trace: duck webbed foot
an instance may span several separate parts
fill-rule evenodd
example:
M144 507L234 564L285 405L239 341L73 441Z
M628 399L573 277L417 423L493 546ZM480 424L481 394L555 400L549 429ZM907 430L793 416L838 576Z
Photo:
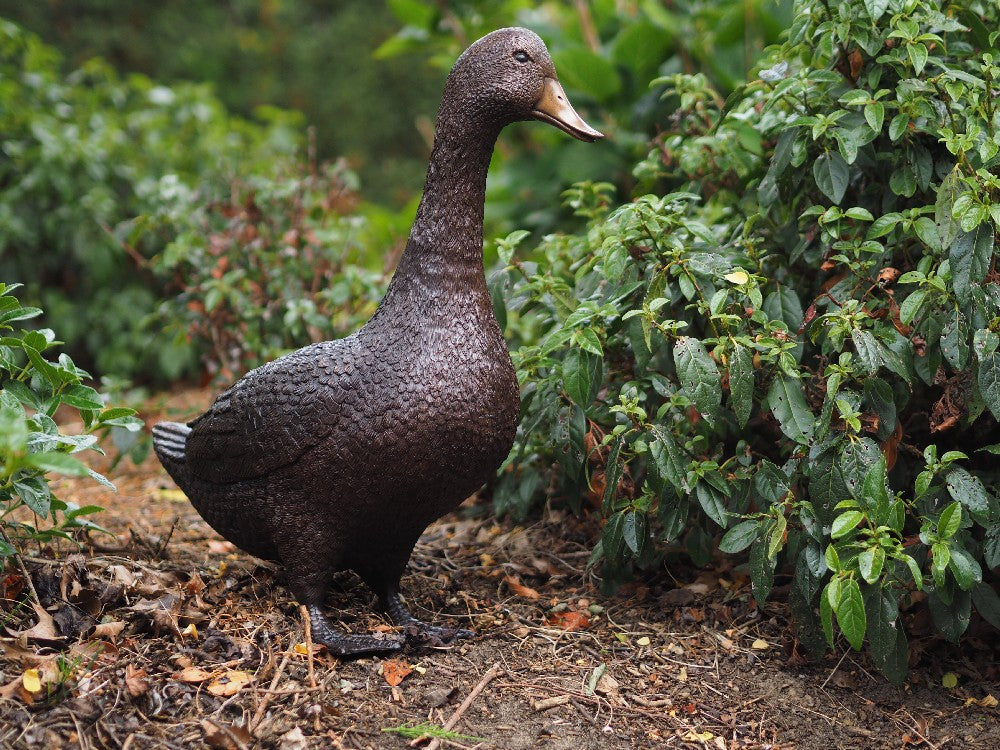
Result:
M474 632L466 629L437 626L419 620L410 613L402 602L398 592L393 591L384 598L383 603L387 612L396 624L402 626L407 643L417 647L437 647L447 645L458 639L474 637Z
M310 620L312 640L324 644L332 655L343 657L360 656L370 654L392 652L401 650L408 640L406 636L392 633L378 634L348 634L340 632L331 627L318 605L312 605L307 607Z

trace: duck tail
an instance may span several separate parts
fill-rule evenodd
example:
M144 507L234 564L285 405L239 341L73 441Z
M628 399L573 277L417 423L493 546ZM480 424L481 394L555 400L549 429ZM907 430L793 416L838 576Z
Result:
M154 426L152 431L154 449L160 461L174 479L179 482L185 473L186 453L186 444L191 428L184 424L173 422L160 422Z

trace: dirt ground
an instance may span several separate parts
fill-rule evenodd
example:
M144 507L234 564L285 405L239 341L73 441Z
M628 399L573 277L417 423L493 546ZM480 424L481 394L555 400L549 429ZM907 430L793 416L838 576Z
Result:
M606 598L586 565L597 521L552 509L530 524L493 520L474 499L427 530L414 553L403 588L414 614L428 621L473 628L477 637L447 648L339 663L321 649L310 659L299 609L284 587L281 571L243 555L208 528L152 457L137 467L123 461L112 475L118 494L87 480L58 480L56 496L108 509L98 518L115 536L96 535L78 552L64 544L58 561L47 548L33 550L24 561L44 610L9 607L26 589L22 570L8 565L0 593L7 601L0 619L0 748L212 748L218 750L336 748L408 748L413 740L391 730L428 722L458 734L440 747L573 750L597 748L1000 748L1000 638L977 625L959 648L919 635L912 640L914 666L904 687L894 688L877 675L864 654L841 650L820 661L807 661L796 647L781 589L761 608L752 600L747 574L721 557L710 571L676 565ZM352 633L388 629L390 621L372 608L373 598L357 579L344 574L328 603L331 620ZM159 410L172 418L189 416L205 394L178 397Z

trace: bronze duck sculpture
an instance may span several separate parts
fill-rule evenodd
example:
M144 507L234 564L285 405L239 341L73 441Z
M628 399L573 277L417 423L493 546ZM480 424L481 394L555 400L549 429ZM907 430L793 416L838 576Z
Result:
M362 328L346 338L313 344L251 371L222 394L204 414L187 424L164 422L153 427L154 447L162 464L208 524L243 551L284 564L292 593L308 610L313 638L338 656L397 650L410 638L420 643L441 643L468 632L421 623L400 601L399 581L418 537L432 521L451 511L493 475L513 445L520 409L518 383L485 283L483 259L483 218L487 170L500 129L516 121L541 119L586 142L603 137L583 121L566 99L544 42L530 30L507 27L484 36L462 53L449 74L440 106L422 200L398 267L376 312ZM334 571L353 569L374 592L403 635L345 634L331 627L321 610Z

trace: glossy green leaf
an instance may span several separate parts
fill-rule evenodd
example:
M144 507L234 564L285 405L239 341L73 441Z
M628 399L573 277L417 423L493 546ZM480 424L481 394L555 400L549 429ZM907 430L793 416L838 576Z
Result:
M731 397L731 407L741 428L745 427L749 419L753 405L753 396L754 374L751 354L745 346L735 345L729 357L729 385Z
M980 615L995 628L1000 630L1000 597L991 584L984 582L979 582L972 590L971 595L972 601Z
M843 198L849 182L849 168L842 156L837 151L827 151L818 158L813 165L813 174L818 188L835 204L839 204Z
M876 583L881 575L886 558L885 551L879 547L868 547L858 557L859 571L866 582L870 584Z
M720 551L729 554L735 554L741 552L750 546L757 537L759 532L759 522L754 520L745 520L729 529L724 535L720 541L719 546Z
M860 650L863 645L867 622L863 599L858 583L852 578L843 579L840 589L838 600L834 609L838 625L852 647L856 651Z
M990 496L980 479L963 468L958 466L953 466L946 475L946 486L952 498L972 512L986 512L989 507Z
M785 375L781 375L773 381L768 393L768 402L771 411L780 424L783 433L788 437L796 442L805 444L812 438L814 418L806 403L799 381Z
M865 517L861 511L851 510L843 513L836 517L833 523L830 536L834 539L838 539L846 535L855 529Z
M970 232L960 231L951 245L949 255L955 292L960 304L967 304L970 299L973 285L977 285L982 282L989 267L993 253L993 228L986 224L981 224Z
M717 367L700 340L689 337L681 337L674 345L674 358L678 376L682 387L702 414L710 414L722 401L721 381Z

